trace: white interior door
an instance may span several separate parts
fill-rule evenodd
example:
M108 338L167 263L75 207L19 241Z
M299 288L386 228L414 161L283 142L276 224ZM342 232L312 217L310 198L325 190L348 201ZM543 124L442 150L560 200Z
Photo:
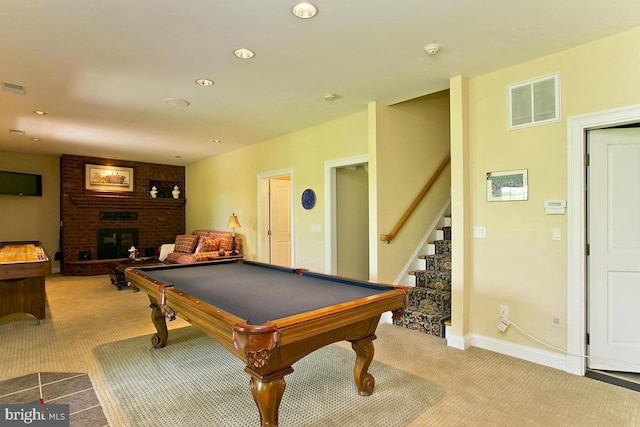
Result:
M277 178L271 179L270 190L271 200L270 204L271 220L271 263L277 265L291 267L291 232L290 181L288 177L286 178Z
M594 369L634 372L640 372L640 172L640 128L590 130L588 141L590 164L588 172L588 234L590 250L588 265L588 312L589 352L588 367Z

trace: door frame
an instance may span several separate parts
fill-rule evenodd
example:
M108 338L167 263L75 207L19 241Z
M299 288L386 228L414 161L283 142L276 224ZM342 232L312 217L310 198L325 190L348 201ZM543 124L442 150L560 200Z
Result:
M640 104L571 117L567 118L567 206L568 210L567 225L567 347L566 372L584 376L587 369L586 357L587 305L587 261L585 252L587 241L586 230L587 224L586 220L587 210L585 193L586 189L586 134L589 130L640 122Z
M334 160L325 161L324 166L324 195L325 209L324 213L325 221L325 274L336 274L337 266L337 237L334 232L337 228L336 207L336 169L341 167L357 165L368 163L368 154ZM369 245L370 258L369 264L370 277L372 264L371 251L371 240ZM372 201L370 196L369 201L370 223L371 225L371 207ZM369 181L369 189L372 188Z
M276 178L286 176L290 177L290 184L291 188L289 205L290 207L291 239L290 243L291 247L291 266L295 266L295 226L294 203L295 185L293 168L286 168L284 169L258 173L257 178L257 238L257 253L258 259L262 259L264 249L262 242L262 234L267 230L263 229L266 225L262 223L263 214L262 207L262 200L265 195L262 192L261 182L265 179Z

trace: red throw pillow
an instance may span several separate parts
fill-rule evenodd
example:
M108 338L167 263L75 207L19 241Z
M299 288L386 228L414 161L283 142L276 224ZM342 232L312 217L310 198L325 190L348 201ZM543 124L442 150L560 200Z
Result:
M202 237L199 243L195 253L218 251L220 244L220 240L208 237Z
M175 242L175 247L174 251L176 252L193 253L195 250L199 240L199 236L195 235L177 235Z

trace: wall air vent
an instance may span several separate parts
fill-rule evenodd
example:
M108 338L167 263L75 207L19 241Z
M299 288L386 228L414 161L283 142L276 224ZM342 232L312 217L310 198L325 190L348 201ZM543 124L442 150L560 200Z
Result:
M11 83L3 82L3 89L8 92L15 93L13 94L25 95L25 87L20 85Z
M556 122L561 120L560 113L560 106L559 73L554 74L512 85L507 87L508 115L508 129L511 130L536 125Z

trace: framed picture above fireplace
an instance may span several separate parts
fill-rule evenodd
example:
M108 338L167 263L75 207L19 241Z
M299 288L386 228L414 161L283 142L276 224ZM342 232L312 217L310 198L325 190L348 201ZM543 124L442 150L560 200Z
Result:
M98 165L92 164L85 164L85 189L90 191L113 192L134 192L134 168L117 166Z

